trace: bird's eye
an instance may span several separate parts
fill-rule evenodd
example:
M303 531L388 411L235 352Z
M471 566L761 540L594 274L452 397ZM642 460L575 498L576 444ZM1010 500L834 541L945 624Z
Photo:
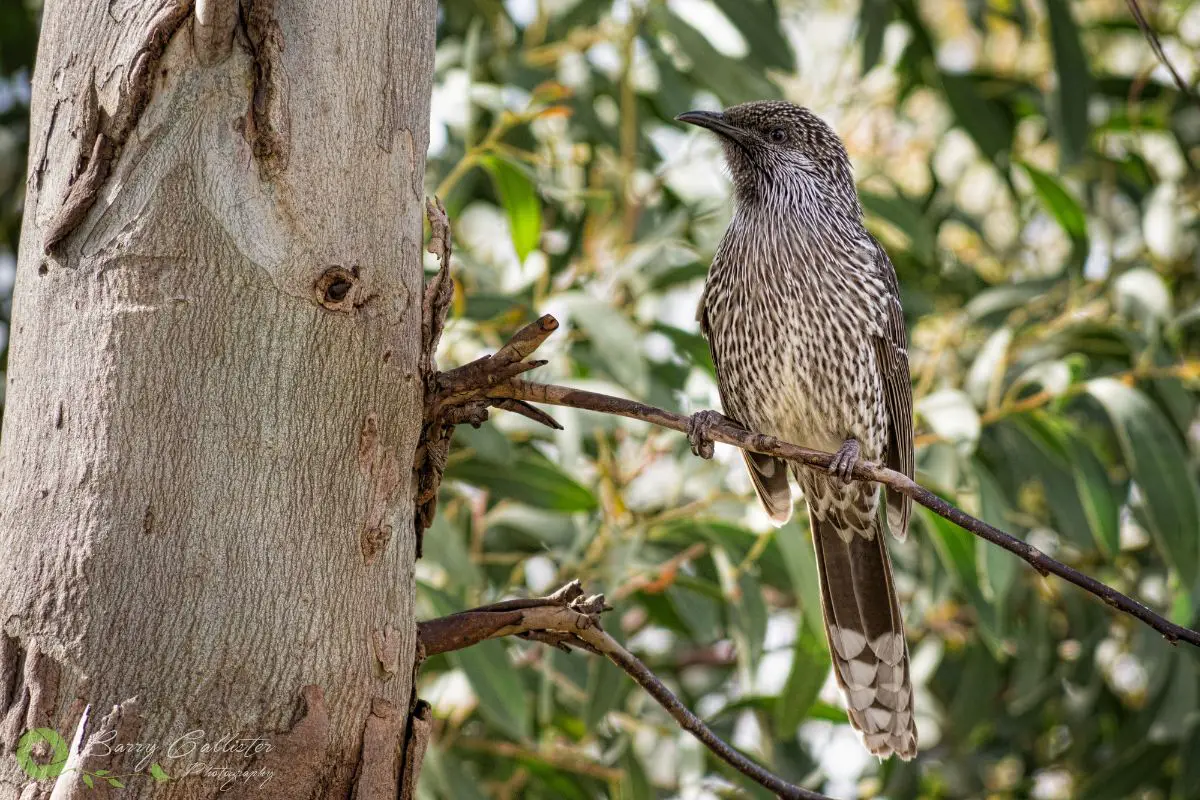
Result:
M775 128L770 131L769 136L770 140L775 143L781 143L785 141L787 137L786 131L782 128Z

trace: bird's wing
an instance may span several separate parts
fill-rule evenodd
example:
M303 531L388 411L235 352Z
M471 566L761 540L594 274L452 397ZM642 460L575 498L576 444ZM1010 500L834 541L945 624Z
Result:
M774 524L780 526L787 522L792 512L791 491L788 483L786 462L779 459L743 450L743 456L760 501ZM718 388L724 414L744 426L735 403L731 404L723 386L721 365L716 350L713 346L708 324L706 299L708 294L707 282L697 309L696 317L702 333L708 341L710 353L716 370Z
M905 323L899 295L898 282L894 267L879 241L872 239L877 252L876 263L887 288L883 301L883 332L874 341L877 361L881 374L889 422L886 466L909 477L914 477L915 467L913 431L913 405ZM887 517L890 530L899 539L905 539L911 508L911 498L887 489Z

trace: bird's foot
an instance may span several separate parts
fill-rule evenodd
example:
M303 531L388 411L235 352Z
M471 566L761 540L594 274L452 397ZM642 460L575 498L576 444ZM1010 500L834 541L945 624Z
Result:
M854 468L860 458L861 449L858 440L849 437L841 446L833 458L828 468L829 473L845 482L850 482Z
M709 433L713 426L733 422L719 412L707 410L697 412L690 417L687 435L693 454L705 459L712 459L714 452L714 444Z

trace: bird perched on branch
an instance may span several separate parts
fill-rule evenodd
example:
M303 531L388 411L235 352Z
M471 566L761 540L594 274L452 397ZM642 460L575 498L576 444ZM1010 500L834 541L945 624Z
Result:
M872 754L913 759L917 749L907 645L884 535L884 521L898 539L906 536L911 500L889 491L881 514L880 486L850 480L859 458L880 462L911 477L914 471L912 401L905 328L894 267L880 244L866 231L847 153L835 132L808 109L784 102L752 102L715 112L689 111L676 119L708 129L719 137L734 185L735 212L710 268L697 317L710 346L725 414L743 427L808 447L837 453L828 471L792 467L807 503L819 571L823 614L836 677L847 701L849 718ZM786 461L745 451L745 459L760 500L775 524L788 521L792 507ZM712 455L707 429L722 418L713 411L694 415L690 437L697 454Z

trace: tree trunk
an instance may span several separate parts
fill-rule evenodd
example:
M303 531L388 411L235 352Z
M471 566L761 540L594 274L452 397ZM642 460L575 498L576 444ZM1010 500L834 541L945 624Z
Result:
M112 796L301 798L396 797L415 646L411 464L421 422L419 358L423 179L434 49L435 0L339 2L235 0L71 3L51 0L46 4L33 97L29 184L19 258L0 472L0 799L47 796L55 781L34 782L11 756L25 730L49 726L69 742L86 718L85 746L57 785L56 798L82 792L81 774L107 768L127 787ZM252 779L221 777L203 768L261 771ZM156 748L148 754L105 755L132 742ZM149 764L158 763L171 780L155 782Z

